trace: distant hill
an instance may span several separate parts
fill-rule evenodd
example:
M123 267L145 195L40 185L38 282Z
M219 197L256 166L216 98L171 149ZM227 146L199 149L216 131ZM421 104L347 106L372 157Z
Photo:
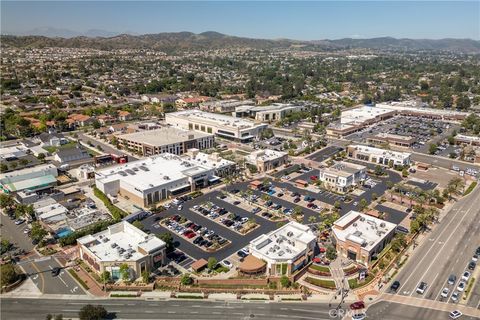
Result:
M357 48L403 50L424 50L447 51L467 53L480 53L480 41L468 39L445 39L435 40L397 39L388 37L367 39L352 39L348 38L335 40L301 41L286 39L271 40L267 39L259 39L231 36L211 31L197 34L189 32L163 33L139 35L132 35L124 34L106 37L98 37L79 36L70 38L58 37L48 37L35 35L27 36L15 36L5 35L1 36L1 45L17 47L68 47L91 48L107 50L113 49L134 48L154 49L169 52L180 50L187 50L235 48L244 47L258 49L285 48L300 46L307 49L322 50ZM91 34L101 33L98 31Z
M381 38L363 39L357 39L347 38L336 40L327 40L331 43L346 48L360 48L381 49L390 48L388 49L411 50L422 50L449 51L469 53L480 53L480 41L477 41L469 39L454 39L450 38L434 40L430 39L398 39L390 37L379 37Z

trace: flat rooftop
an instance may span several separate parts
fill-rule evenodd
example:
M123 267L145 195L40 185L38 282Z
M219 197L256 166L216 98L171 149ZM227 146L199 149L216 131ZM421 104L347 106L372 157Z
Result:
M178 156L168 153L156 155L143 159L96 171L96 180L105 183L112 181L121 180L140 190L146 190L159 185L181 179L201 173L209 171L210 169Z
M125 139L137 143L145 144L157 147L165 145L173 144L206 137L213 136L212 134L204 133L196 131L190 130L184 130L179 128L171 127L164 127L159 129L143 131L127 134L122 134L117 137L121 139Z
M480 142L480 136L467 135L457 134L455 137L456 139L465 141L474 142Z
M242 105L235 108L235 112L262 112L277 111L295 109L299 108L301 106L291 104L275 103L274 104L263 106Z
M406 136L388 133L382 132L373 136L372 138L389 139L403 141L407 142L411 142L416 139L415 138L410 136Z
M377 106L368 106L364 105L357 108L352 109L341 112L341 124L361 124L369 120L374 119L379 116L394 112L393 110L379 107Z
M217 154L208 154L199 152L194 155L190 154L192 150L191 148L188 153L182 155L182 158L186 159L192 162L197 164L208 168L215 169L231 166L236 164L235 162L222 158Z
M260 236L250 242L250 247L255 250L253 252L259 253L271 259L276 259L285 261L294 259L304 250L310 242L315 241L316 237L310 229L309 227L293 221L269 233Z
M147 255L138 249L148 253L152 253L159 250L165 246L165 242L153 235L149 235L127 222L124 221L110 226L106 230L92 235L88 235L78 239L77 241L84 246L101 261L136 261Z
M337 220L334 224L333 231L337 238L344 242L348 240L358 244L363 248L368 251L376 247L384 238L389 233L396 228L395 224L352 210L342 217Z
M223 126L227 127L243 129L252 128L258 126L266 126L266 124L256 124L255 122L245 119L221 114L213 113L206 112L198 110L186 110L166 114L166 119L168 124L168 117L175 117L180 118L187 119L191 121L200 123L209 124L213 126Z
M384 109L399 111L408 111L422 113L427 114L446 115L467 116L471 113L452 110L441 109L437 109L422 107L418 107L414 106L409 102L391 102L387 103L378 104L375 106Z
M328 174L346 177L350 176L358 172L359 171L364 170L367 168L364 166L352 163L346 162L341 161L334 164L330 167L322 169L321 170Z
M282 157L286 155L287 155L287 153L279 151L268 149L264 149L260 150L254 151L245 157L250 161L255 161L259 160L264 161L271 161Z
M361 145L351 145L348 147L352 147L354 148L358 151L369 154L379 156L387 156L391 158L400 159L404 159L408 158L412 154L404 152L400 152L378 148Z

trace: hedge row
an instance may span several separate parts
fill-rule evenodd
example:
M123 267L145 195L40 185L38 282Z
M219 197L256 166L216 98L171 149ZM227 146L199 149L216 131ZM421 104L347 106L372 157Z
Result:
M306 276L305 281L309 283L317 286L329 289L336 289L336 286L334 281L332 280L327 280L317 279L309 277L307 277Z
M72 245L76 244L76 240L79 238L89 234L94 234L107 229L107 227L116 222L112 220L107 220L105 221L101 221L89 226L88 227L81 230L76 231L65 237L61 238L60 238L59 242L61 246Z
M117 221L119 221L124 217L128 215L126 212L113 205L109 198L101 191L96 187L93 187L94 193L94 195L102 201L105 205L114 219Z
M475 181L473 181L464 193L464 197L465 196L472 192L475 187L477 184L477 182Z

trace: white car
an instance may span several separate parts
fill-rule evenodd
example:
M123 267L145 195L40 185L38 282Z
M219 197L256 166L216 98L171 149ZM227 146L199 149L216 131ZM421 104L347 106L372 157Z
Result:
M357 206L358 204L358 202L356 200L353 204L353 206Z
M466 286L466 282L462 281L460 281L457 287L457 289L459 292L463 292L464 291Z
M223 260L221 263L222 265L228 268L232 268L232 266L233 266L231 262L227 260Z
M181 206L180 204L177 209L179 211L181 211L183 208L182 204Z
M451 296L451 300L454 302L457 302L459 298L460 294L459 296L459 292L455 291L456 292L453 292Z
M459 310L455 310L453 311L449 314L449 317L452 319L457 319L461 317L462 316L462 312L458 311Z
M441 297L446 298L448 297L449 293L450 290L447 288L445 288L442 290Z
M417 288L416 291L419 294L423 294L427 288L428 286L426 282L421 282Z
M472 274L468 271L465 271L462 276L462 280L467 281L468 281L471 275Z
M478 260L478 255L473 255L472 260L473 262L477 262Z

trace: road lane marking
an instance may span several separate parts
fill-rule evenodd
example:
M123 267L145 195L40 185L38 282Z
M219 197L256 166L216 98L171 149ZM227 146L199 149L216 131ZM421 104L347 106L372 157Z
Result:
M434 245L432 245L427 251L424 255L422 259L416 264L415 269L414 267L411 273L410 271L410 276L405 280L403 285L399 288L399 292L406 285L412 276L416 275L416 271L421 265L425 258L427 258L430 252L434 247ZM446 242L448 242L448 241L455 232L452 232L450 228L449 229L450 224L451 224L456 221L455 219L459 213L458 211L445 226L444 224L444 229L442 230L438 236L439 238L448 230L450 231L450 235ZM468 210L466 210L462 217L459 221L456 226L455 231L462 222L466 215L469 211L475 204L476 203L473 203ZM426 271L422 276L423 277L419 278L422 279L426 273L429 269L431 265L435 260L437 256L441 253L443 248L439 249L437 254L432 261ZM442 247L446 245L444 243Z

